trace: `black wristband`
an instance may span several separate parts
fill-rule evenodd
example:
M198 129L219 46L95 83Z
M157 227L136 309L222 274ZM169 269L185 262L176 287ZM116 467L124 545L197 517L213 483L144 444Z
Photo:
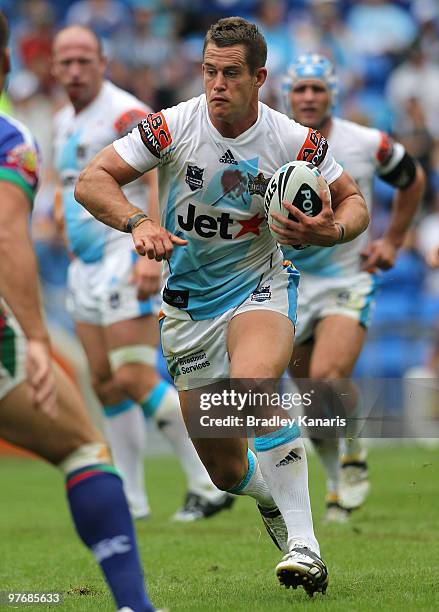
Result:
M125 231L128 233L132 233L133 229L149 218L145 213L137 213L130 217L127 222L126 225Z
M344 226L340 223L339 222L335 222L335 225L338 227L339 231L339 237L337 241L337 243L341 243L343 241L345 234L345 230Z

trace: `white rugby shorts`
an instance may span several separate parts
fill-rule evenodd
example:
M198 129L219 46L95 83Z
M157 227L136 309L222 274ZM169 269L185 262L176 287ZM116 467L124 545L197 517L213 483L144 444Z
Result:
M100 262L86 263L77 258L69 265L68 276L68 283L67 308L72 317L76 321L102 326L107 326L121 321L128 320L152 314L158 315L161 300L159 294L152 296L147 300L141 301L137 299L137 288L130 280L132 269L138 255L131 249L123 248L106 255Z
M242 304L226 311L218 317L195 321L189 318L175 318L168 314L162 317L160 322L162 350L170 374L178 390L193 389L230 376L230 362L227 350L227 341L228 325L232 318L242 313L257 310L268 310L278 312L286 316L295 324L299 275L298 271L291 266L289 268L271 272L264 275L258 286ZM169 314L170 307L166 306Z
M364 272L355 273L349 276L337 277L324 277L301 272L297 314L297 324L295 338L295 344L301 344L313 337L315 327L319 321L330 315L341 315L353 319L366 328L369 326L374 307L378 284L377 276Z

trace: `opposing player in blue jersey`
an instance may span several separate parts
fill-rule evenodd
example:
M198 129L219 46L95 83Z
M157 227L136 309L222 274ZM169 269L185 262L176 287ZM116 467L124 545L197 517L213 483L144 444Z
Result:
M38 151L32 136L23 125L1 114L0 119L0 430L0 437L33 452L59 468L65 477L68 501L77 532L84 543L93 553L103 572L119 609L128 612L150 612L154 610L146 594L132 521L119 474L112 465L109 451L104 440L92 426L85 407L75 386L51 360L48 332L41 313L36 260L29 235L29 216L38 182ZM4 85L9 66L8 25L4 15L0 12L0 91Z
M62 186L62 200L65 230L69 249L75 256L69 267L68 282L68 305L78 334L87 356L94 389L103 406L105 432L110 443L115 463L124 475L124 485L133 515L137 518L148 516L149 510L144 481L145 417L154 421L171 444L180 461L188 480L188 491L184 505L174 516L175 520L189 521L208 517L231 506L235 498L219 490L213 485L188 436L181 416L178 395L174 387L161 378L156 368L156 356L159 333L157 316L160 300L157 294L161 286L161 264L136 255L131 238L97 221L78 204L74 197L74 186L79 173L97 152L131 129L152 110L133 96L104 78L106 63L99 40L91 30L80 26L70 26L59 31L53 44L53 72L71 101L56 116L55 129L56 164ZM156 216L156 175L152 173L126 186L125 193L130 202Z
M364 195L369 211L372 206L372 187L375 174L395 188L394 204L389 224L381 238L370 242L366 232L347 245L336 245L329 249L311 247L298 251L284 246L285 257L293 258L301 274L301 281L298 305L298 323L290 371L295 378L346 380L343 392L352 421L361 416L356 406L361 400L349 379L364 342L374 303L378 276L374 272L391 268L422 198L425 180L422 169L405 150L401 144L394 142L386 133L333 116L337 92L337 78L330 60L316 54L307 54L299 57L292 65L284 82L284 93L290 115L305 126L318 130L326 137L337 160L354 177ZM327 521L346 522L349 510L358 507L363 503L369 487L364 451L356 434L355 428L349 427L340 469L339 464L339 444L336 438L315 439L315 446L324 466L327 476Z
M100 220L122 231L130 231L139 254L165 261L166 284L163 291L162 347L179 392L186 423L195 407L190 405L189 391L218 379L279 379L291 357L295 318L298 272L291 266L284 268L282 254L268 228L264 213L264 195L269 179L280 166L295 158L314 162L330 184L334 212L326 200L321 214L310 219L288 204L298 219L292 229L279 229L279 240L332 246L341 239L341 223L346 241L361 233L369 223L365 204L354 182L332 158L325 139L259 102L259 91L266 79L266 43L256 26L240 18L226 18L211 26L205 38L203 71L206 94L145 118L134 131L100 153L80 176L75 197ZM256 498L266 527L285 555L275 570L281 583L289 586L303 585L309 594L327 589L328 577L313 530L308 490L306 455L298 427L265 432L255 439L256 454L249 449L246 438L194 438L194 444L214 483L223 490ZM158 168L162 227L125 199L121 186L154 167Z

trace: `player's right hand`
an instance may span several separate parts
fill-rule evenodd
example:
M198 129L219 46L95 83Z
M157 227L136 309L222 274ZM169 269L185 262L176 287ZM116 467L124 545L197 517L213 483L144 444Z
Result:
M139 255L147 255L149 259L153 259L160 261L171 258L174 245L186 245L188 241L173 234L161 226L152 219L148 218L133 229L132 234L134 245Z
M51 418L55 418L58 412L56 384L48 342L34 339L29 339L27 345L27 359L26 363L27 379L31 388L31 398L35 408L41 411Z

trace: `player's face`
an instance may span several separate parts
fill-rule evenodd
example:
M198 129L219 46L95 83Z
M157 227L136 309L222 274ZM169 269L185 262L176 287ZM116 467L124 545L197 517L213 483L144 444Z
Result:
M292 112L295 120L307 127L318 129L322 124L324 120L330 113L330 93L324 83L316 79L307 79L296 83L291 90L289 97Z
M248 117L257 113L258 92L266 77L266 68L259 68L255 74L251 74L247 64L245 46L239 45L222 48L210 43L205 50L203 68L204 83L210 118L215 122L234 124L244 123Z
M89 32L78 30L67 30L60 33L55 41L53 51L53 74L66 91L76 110L80 110L89 104L97 95L101 86L106 64L104 58L100 55L97 42Z

